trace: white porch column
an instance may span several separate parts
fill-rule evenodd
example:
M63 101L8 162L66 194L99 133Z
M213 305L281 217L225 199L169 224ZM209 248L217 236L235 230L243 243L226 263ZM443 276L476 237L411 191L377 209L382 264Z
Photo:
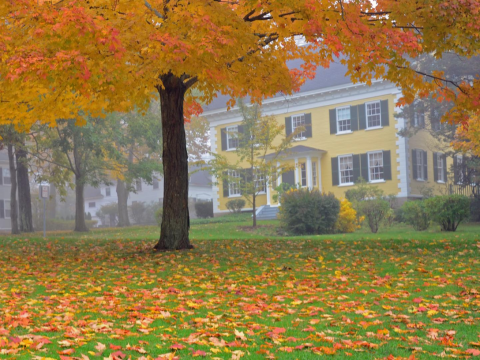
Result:
M270 186L271 186L270 182L267 182L266 185L266 191L267 201L267 205L271 206L270 193Z
M299 182L298 169L298 157L295 157L295 167L294 172L295 184L296 186Z
M311 191L312 187L312 163L311 156L307 156L306 167L307 185L307 186Z
M321 154L318 158L317 163L317 171L318 171L317 175L317 179L318 183L319 191L322 192L322 181L321 164Z

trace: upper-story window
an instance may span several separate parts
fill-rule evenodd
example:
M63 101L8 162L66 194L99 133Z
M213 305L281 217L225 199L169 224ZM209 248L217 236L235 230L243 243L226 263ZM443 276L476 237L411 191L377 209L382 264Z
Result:
M366 103L367 128L372 128L381 127L381 110L380 101L376 101L374 102Z
M337 133L348 132L352 131L351 130L351 119L350 106L346 107L338 108L336 109L337 113Z
M383 151L378 151L376 152L372 152L368 153L369 180L371 182L379 181L384 180L383 154Z
M305 119L304 113L299 115L296 115L292 116L292 133L293 131L294 133L297 128L303 127L303 131L299 132L295 135L295 139L304 139L306 138Z
M341 185L352 184L354 183L353 176L353 156L351 155L343 155L345 156L340 156L338 157L339 165L339 174L340 172L339 180L339 184Z
M232 150L237 148L239 144L238 133L238 126L231 126L226 128L227 144L227 150Z
M111 196L111 191L110 187L106 187L105 190L105 196L107 197Z

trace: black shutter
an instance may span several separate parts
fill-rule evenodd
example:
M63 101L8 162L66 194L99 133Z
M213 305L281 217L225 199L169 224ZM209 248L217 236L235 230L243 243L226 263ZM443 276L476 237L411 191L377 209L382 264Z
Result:
M227 175L228 177L228 173L226 170L223 174L224 176L222 181L223 183L223 195L225 198L229 197L229 189Z
M383 166L384 176L384 180L392 180L391 158L391 154L390 150L386 151L383 151Z
M438 166L437 157L440 155L435 152L433 152L433 156L434 172L434 181L437 182L438 180Z
M416 180L418 179L417 164L417 160L416 149L413 149L412 152L412 171L413 179Z
M365 104L360 104L362 105L358 105L358 112L359 130L367 129L366 128L366 115Z
M5 218L4 204L4 200L0 200L0 218L3 219Z
M286 136L287 136L291 135L292 131L292 120L291 116L285 118L285 122Z
M454 183L457 184L458 184L459 180L459 172L458 161L458 157L456 156L453 157L453 161L454 179Z
M336 113L336 109L331 109L329 110L330 122L330 134L336 134L337 132L337 122Z
M388 100L383 100L380 102L381 112L381 125L384 126L389 126L389 115L388 104Z
M332 158L331 157L332 175L332 185L335 186L339 185L339 173L338 162L338 158L336 157Z
M365 153L360 155L361 163L361 175L364 180L368 182L369 181L369 177L368 158L368 154Z
M227 150L227 135L226 128L222 128L221 131L221 145L222 151L223 151Z
M3 168L0 167L0 185L3 185Z
M442 156L443 167L444 177L443 177L445 182L447 182L447 167L446 156L444 153Z
M350 107L351 115L351 130L353 131L357 131L358 129L358 106L352 106Z
M239 147L242 147L246 145L248 141L247 140L244 133L244 126L242 125L238 125L237 128L237 134Z
M361 175L360 160L360 155L358 154L356 155L352 155L353 163L353 181L357 183L358 179Z
M304 115L305 119L305 128L306 138L311 138L312 136L312 120L311 113L309 113Z
M423 151L424 171L424 180L428 180L428 165L427 152L425 151Z

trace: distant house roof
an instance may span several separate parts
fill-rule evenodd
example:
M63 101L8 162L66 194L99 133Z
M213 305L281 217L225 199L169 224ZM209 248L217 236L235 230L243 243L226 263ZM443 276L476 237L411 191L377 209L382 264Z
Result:
M86 186L84 192L84 196L85 200L89 200L94 199L103 198L100 188L95 188L91 186Z
M279 156L291 156L300 155L303 153L315 152L320 153L326 153L326 151L324 150L319 149L302 145L297 145L285 151L283 151L277 154L277 153L270 154L265 156L264 159L268 161L269 161Z
M191 173L190 178L190 182L189 180L190 185L209 187L211 187L212 183L211 176L208 171L202 170L201 170ZM189 170L190 172L195 171L195 168L190 168Z
M346 85L351 83L350 77L346 76L347 67L341 64L339 58L337 61L332 63L329 68L318 67L318 68L314 79L307 79L300 89L299 93L308 92L316 90L324 89L341 85ZM227 102L230 98L230 96L219 94L213 99L211 103L203 107L204 112L219 110L227 107ZM290 69L299 68L303 61L301 60L295 60L287 62L287 64ZM273 97L272 99L284 97L283 93Z

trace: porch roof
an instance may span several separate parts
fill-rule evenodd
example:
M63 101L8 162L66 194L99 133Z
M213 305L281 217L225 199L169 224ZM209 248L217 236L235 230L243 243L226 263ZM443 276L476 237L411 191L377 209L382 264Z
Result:
M285 151L283 151L279 153L274 153L264 156L265 161L269 161L273 160L277 157L285 157L290 158L302 156L302 155L305 156L309 154L314 155L326 153L326 151L324 150L306 146L302 145L297 145Z

